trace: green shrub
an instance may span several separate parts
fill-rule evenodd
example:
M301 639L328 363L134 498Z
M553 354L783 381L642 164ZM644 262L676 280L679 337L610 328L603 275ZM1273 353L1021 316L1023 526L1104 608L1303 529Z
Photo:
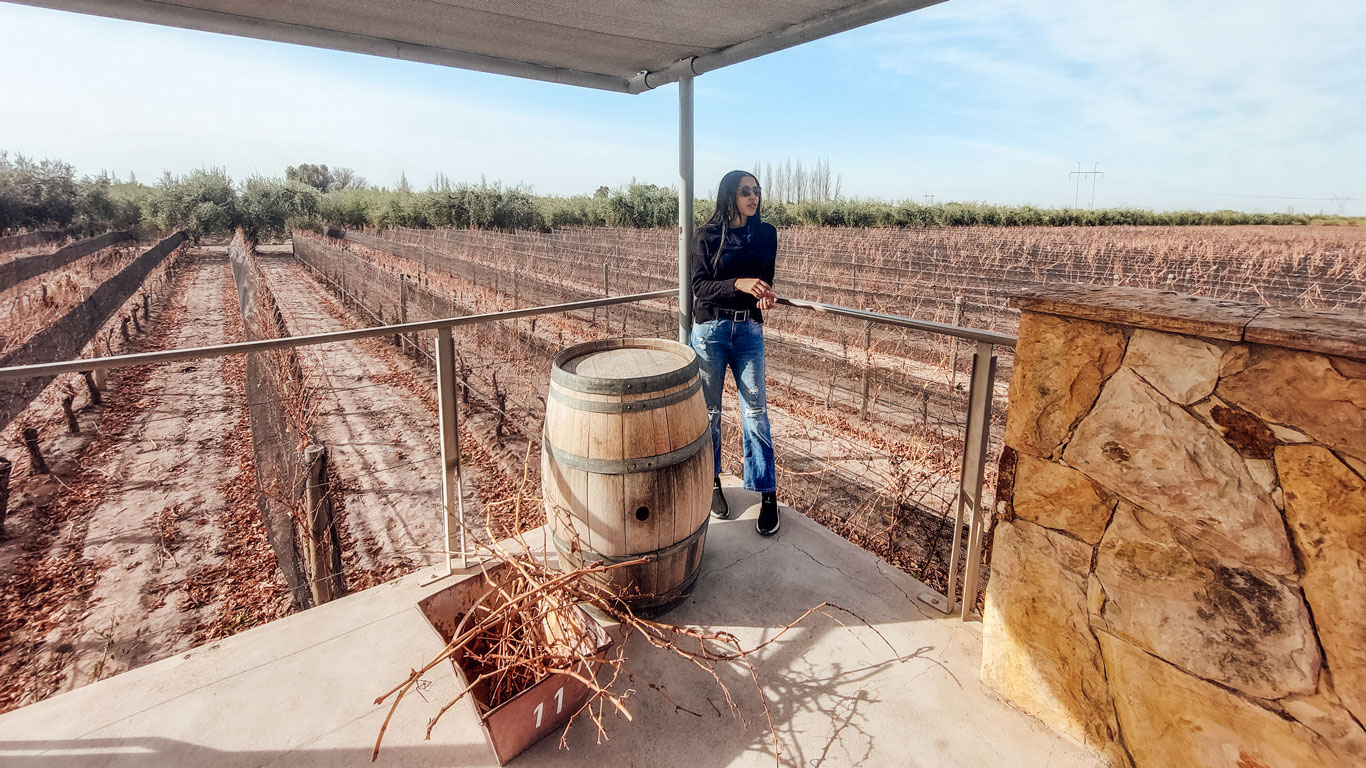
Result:
M142 202L143 223L153 229L164 231L182 229L196 240L207 234L224 234L232 232L239 222L237 195L230 178L222 168L196 169L182 178L166 172Z
M52 160L35 161L19 153L12 161L6 152L0 152L0 231L22 228L33 229L52 227L63 228L70 225L77 212L77 184L74 177L74 168L68 163Z
M612 226L642 228L675 227L678 223L678 194L676 190L648 184L633 183L625 189L612 192L607 199L607 225Z
M240 194L238 204L240 225L249 237L259 240L285 236L297 222L309 222L316 218L319 211L320 193L312 186L301 182L253 176L247 180Z
M567 197L540 197L536 202L546 224L551 227L579 226L584 227L599 227L608 226L608 206L607 202L610 191L600 195L578 195Z

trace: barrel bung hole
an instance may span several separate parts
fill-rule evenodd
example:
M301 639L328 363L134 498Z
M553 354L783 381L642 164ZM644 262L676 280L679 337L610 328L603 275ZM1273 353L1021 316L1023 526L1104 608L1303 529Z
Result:
M643 522L647 520L649 516L649 509L645 506L640 506L635 512L635 516L637 520Z

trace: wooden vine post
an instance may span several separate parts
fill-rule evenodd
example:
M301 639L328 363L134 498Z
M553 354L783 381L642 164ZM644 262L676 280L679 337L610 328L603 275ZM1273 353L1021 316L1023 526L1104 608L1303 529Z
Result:
M399 276L399 312L400 314L399 319L401 324L408 322L408 282L404 276ZM406 344L410 341L406 335L402 337L401 352L407 352ZM414 359L418 358L414 350Z
M868 321L865 329L864 352L864 364L861 385L862 402L860 410L860 418L863 422L868 420L869 399L871 374L871 364L872 322Z
M96 383L95 376L91 371L82 371L81 374L86 386L91 405L100 405L102 401L100 390Z
M32 471L36 474L49 474L50 471L43 458L38 441L38 433L35 428L27 427L22 430L23 441L29 456Z
M957 384L956 380L958 371L959 345L957 338L950 338L951 349L950 374L950 388L956 388ZM963 320L964 296L955 296L954 305L953 325L961 327Z
M0 535L4 534L4 525L7 514L7 510L9 494L9 485L12 469L12 463L7 457L0 457Z
M339 542L335 526L326 449L318 445L310 445L304 450L303 461L306 469L305 506L307 513L305 537L305 568L314 605L319 605L345 595Z
M69 393L64 395L61 401L61 405L66 420L69 433L74 434L80 434L80 426L74 410L74 394Z
M603 296L606 297L610 296L609 283L609 267L607 261L602 264L603 270ZM604 318L604 326L610 326L610 307L603 306ZM596 307L594 313L594 320L596 323Z

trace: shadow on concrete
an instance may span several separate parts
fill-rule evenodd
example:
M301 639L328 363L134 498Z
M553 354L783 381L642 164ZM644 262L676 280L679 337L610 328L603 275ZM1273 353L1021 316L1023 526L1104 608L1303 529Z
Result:
M775 745L785 766L916 765L912 758L887 759L887 737L896 738L894 710L882 707L885 688L935 669L960 690L963 683L933 655L937 645L907 643L906 624L932 618L930 608L909 605L915 581L902 573L886 574L873 558L786 507L784 528L775 537L760 537L753 528L757 494L729 488L733 508L747 511L738 519L711 522L700 578L689 597L659 621L721 629L737 634L746 650L767 641L810 608L829 601L857 615L826 609L833 618L816 613L750 657L758 683L744 664L721 665L717 679L683 659L635 638L626 649L631 677L616 688L631 691L627 701L634 723L607 711L603 724L609 740L598 744L596 727L586 716L573 725L564 742L570 752L604 765L638 764L669 766L772 764ZM517 759L520 766L564 765L566 754L552 735ZM952 762L930 758L924 766Z

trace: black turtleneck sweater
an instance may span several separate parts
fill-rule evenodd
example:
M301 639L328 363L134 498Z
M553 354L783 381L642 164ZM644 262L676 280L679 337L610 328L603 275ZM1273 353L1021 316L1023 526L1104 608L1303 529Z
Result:
M752 218L746 225L736 228L727 227L723 244L721 226L702 227L695 233L689 251L691 280L694 297L693 319L700 324L717 318L716 309L750 310L755 321L762 322L762 316L757 307L757 298L734 287L736 278L760 278L771 286L774 278L777 244L776 230L772 225Z

